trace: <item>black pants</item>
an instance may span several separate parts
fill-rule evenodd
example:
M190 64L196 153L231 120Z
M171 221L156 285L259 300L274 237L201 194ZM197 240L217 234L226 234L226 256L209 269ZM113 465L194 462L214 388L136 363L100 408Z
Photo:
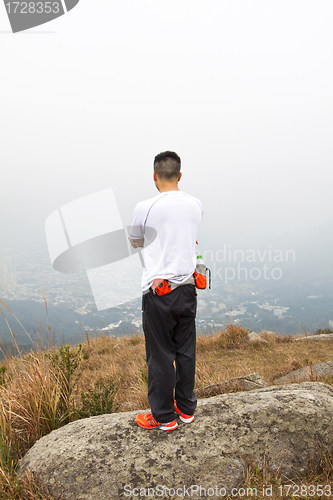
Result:
M154 294L151 288L142 298L143 322L143 328L145 336L147 365L148 365L148 397L153 416L158 422L166 423L175 419L174 409L174 396L179 410L188 415L192 415L196 409L197 400L193 390L195 381L195 368L196 338L195 321L197 302L197 295L195 285L184 285L178 287L168 294L160 296Z

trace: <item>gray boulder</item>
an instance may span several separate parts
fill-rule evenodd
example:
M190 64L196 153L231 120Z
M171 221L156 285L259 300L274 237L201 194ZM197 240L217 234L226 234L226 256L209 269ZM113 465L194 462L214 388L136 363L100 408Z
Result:
M193 485L192 498L199 499L199 493L195 493L195 487L200 485L204 488L225 488L230 495L231 488L240 486L245 477L247 464L250 461L259 468L268 463L272 470L279 470L289 478L307 474L310 462L319 465L321 451L333 452L333 387L321 383L306 382L298 385L274 386L253 391L222 395L199 401L195 421L190 424L180 423L176 431L145 430L138 427L134 420L136 412L105 415L76 421L54 431L37 441L20 462L18 469L19 475L30 468L50 490L55 499L72 500L114 500L148 493L147 488L154 488L155 493L164 488L189 488ZM159 484L162 489L157 490Z
M333 375L333 361L328 361L304 367L293 371L284 376L274 380L274 384L285 384L310 380L316 377L323 377Z
M262 330L258 335L264 338L268 338L272 340L275 340L279 338L281 336L275 332L266 330Z
M249 391L269 386L264 378L257 373L253 373L248 375L238 377L234 377L227 380L218 383L213 385L207 386L201 389L197 389L196 392L197 397L211 397L219 394L231 392L244 391Z
M251 332L247 335L246 339L247 339L249 343L263 343L267 344L269 342L263 338L258 334L254 332Z
M299 341L304 341L308 340L320 342L321 341L333 341L333 332L332 334L328 334L312 335L304 337L294 339L292 340L296 342Z

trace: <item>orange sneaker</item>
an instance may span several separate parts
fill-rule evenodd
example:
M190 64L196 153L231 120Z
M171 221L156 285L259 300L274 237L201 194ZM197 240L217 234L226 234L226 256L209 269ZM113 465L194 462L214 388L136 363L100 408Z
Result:
M160 423L155 420L151 412L147 414L138 414L136 417L136 423L141 427L147 429L159 428L159 429L167 431L171 431L177 428L178 426L176 419L171 422L165 423Z
M175 400L174 407L175 405L175 410L177 414L182 422L189 423L193 422L195 418L194 415L187 415L181 412L177 406Z

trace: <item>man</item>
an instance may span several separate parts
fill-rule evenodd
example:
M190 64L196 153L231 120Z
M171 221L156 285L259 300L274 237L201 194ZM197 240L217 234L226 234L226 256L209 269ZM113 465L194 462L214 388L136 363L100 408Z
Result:
M183 422L193 422L197 400L194 393L196 337L195 325L196 307L196 290L193 275L196 265L195 247L199 225L202 218L202 206L199 200L179 190L181 160L176 153L168 151L155 156L153 180L160 194L151 199L141 202L135 207L131 232L129 238L133 248L144 247L144 267L142 281L142 292L143 328L145 337L148 372L148 397L152 413L137 415L136 420L139 426L147 429L158 428L169 431L178 427L175 411Z

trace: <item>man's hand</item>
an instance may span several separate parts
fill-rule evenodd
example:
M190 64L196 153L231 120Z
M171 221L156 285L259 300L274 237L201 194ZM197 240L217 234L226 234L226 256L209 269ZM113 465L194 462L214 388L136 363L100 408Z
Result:
M132 247L135 248L139 248L139 247L143 248L144 244L144 238L138 239L133 239L129 237L130 238L128 238L130 242Z

